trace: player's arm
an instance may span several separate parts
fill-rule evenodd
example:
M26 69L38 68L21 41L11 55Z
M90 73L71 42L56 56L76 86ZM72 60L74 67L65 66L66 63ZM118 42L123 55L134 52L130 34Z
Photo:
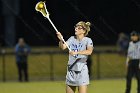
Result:
M128 52L126 60L126 65L128 68L128 64L130 60L129 51L130 53L130 47L131 41L129 44L128 50L127 54Z
M67 48L67 47L62 40L63 37L61 33L59 32L56 33L59 40L60 40L59 43L59 47L63 50Z
M61 39L59 42L59 47L63 50L65 50L67 47Z
M130 59L128 56L126 59L126 66L128 66Z
M21 56L25 54L23 53L19 50L19 45L17 44L15 48L15 51L16 55L20 55Z
M73 55L79 54L80 55L91 55L92 54L93 48L92 46L88 46L86 50L76 52L72 51L70 51L70 54Z
M87 50L80 51L79 50L77 54L84 55L91 55L93 50L93 47L89 46L88 48L87 46Z

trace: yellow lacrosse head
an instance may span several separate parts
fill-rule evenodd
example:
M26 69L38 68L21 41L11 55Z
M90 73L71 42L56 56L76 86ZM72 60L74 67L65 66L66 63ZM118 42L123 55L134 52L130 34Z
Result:
M44 17L50 16L49 15L49 14L46 8L45 2L41 1L37 3L35 9L37 11L41 12Z

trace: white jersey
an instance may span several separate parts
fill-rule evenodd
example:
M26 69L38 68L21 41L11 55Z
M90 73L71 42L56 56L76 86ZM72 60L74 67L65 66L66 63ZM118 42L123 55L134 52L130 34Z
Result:
M135 43L131 42L129 44L128 51L128 55L127 56L131 59L140 59L140 41L139 41Z
M93 43L91 39L87 37L84 37L81 41L77 40L75 36L71 36L67 41L67 43L69 47L71 50L76 52L77 51L81 51L86 50L88 46L89 46L93 47ZM81 58L81 60L79 61L86 63L86 61L88 57L87 55L81 55L77 54L79 55L73 55L75 56L69 55L69 59L68 63L69 65L73 64L76 60L76 59Z

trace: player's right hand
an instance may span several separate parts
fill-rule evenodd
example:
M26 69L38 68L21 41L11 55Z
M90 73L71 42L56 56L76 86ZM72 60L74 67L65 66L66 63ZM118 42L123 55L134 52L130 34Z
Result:
M78 54L78 52L70 51L69 50L69 54L73 56Z
M126 62L126 68L128 68L129 64L129 62Z
M56 32L57 36L59 40L62 40L63 38L62 34L60 32Z

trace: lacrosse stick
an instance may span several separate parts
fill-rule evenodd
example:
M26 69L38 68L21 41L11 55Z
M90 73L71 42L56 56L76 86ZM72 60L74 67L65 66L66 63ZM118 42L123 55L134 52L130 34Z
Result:
M49 21L57 33L58 32L59 32L51 20L49 16L49 12L48 12L46 7L45 2L41 1L37 3L35 7L35 10L39 12L41 12L42 15L49 20ZM63 38L62 36L61 38L62 40L67 47L70 52L71 50Z

